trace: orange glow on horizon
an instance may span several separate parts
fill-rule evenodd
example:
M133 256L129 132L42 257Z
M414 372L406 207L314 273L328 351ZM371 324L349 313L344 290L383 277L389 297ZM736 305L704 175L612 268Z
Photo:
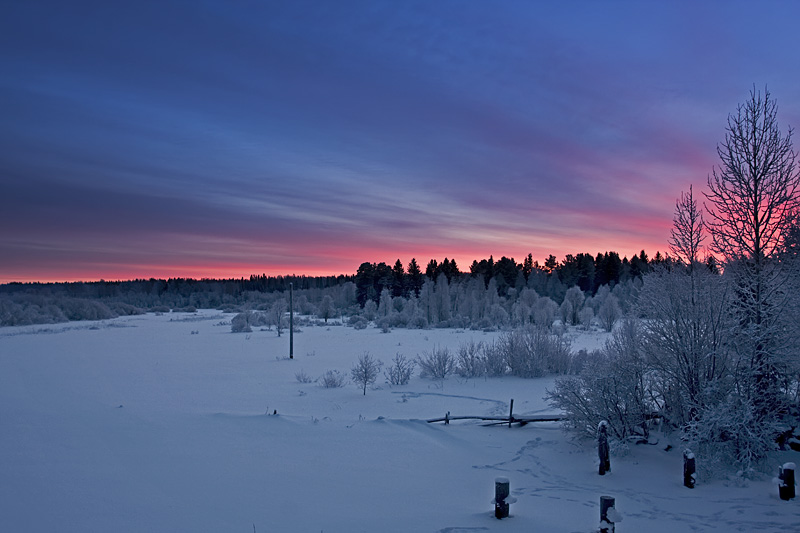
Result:
M587 246L579 236L572 242L564 242L562 246L548 250L540 246L531 249L521 246L512 250L483 250L467 248L439 249L432 247L424 247L416 253L349 247L343 250L341 255L312 259L307 263L280 264L276 265L232 263L167 265L130 265L124 266L110 265L94 266L90 265L74 266L60 271L45 267L25 272L0 272L0 284L16 282L25 283L44 283L110 281L125 281L139 279L167 279L171 278L202 279L249 279L251 275L316 277L346 275L355 275L360 265L365 262L376 263L383 262L392 267L399 258L405 269L413 257L423 272L431 258L440 263L445 259L454 260L461 272L468 272L472 262L492 257L497 260L504 256L511 258L521 264L529 253L541 266L551 253L561 263L567 254L587 253L595 256L599 253L616 252L622 257L630 258L643 250L652 258L658 250L663 254L667 249L667 243L637 245L630 242L621 247L597 245Z

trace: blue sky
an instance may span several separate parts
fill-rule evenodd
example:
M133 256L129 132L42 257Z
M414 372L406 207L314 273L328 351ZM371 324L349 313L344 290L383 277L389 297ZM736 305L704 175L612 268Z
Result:
M778 102L781 128L800 123L800 58L796 36L800 4L788 2L708 2L437 2L321 1L263 2L5 2L0 12L0 281L123 279L142 277L353 273L361 262L456 257L461 267L490 255L543 260L547 255L615 250L624 255L665 250L676 197L691 184L702 193L728 118L752 88L768 88Z

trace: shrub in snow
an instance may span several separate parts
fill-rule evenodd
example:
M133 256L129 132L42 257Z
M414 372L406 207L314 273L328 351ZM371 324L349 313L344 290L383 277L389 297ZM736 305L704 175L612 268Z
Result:
M568 372L570 365L570 354L569 345L564 338L550 333L542 327L529 326L503 334L498 341L498 346L504 353L506 361L513 375L526 378L539 377L552 373L563 374Z
M379 318L376 322L376 326L384 333L390 332L391 328L392 321L390 316L386 316Z
M351 369L351 377L354 383L362 389L365 396L367 387L376 381L379 372L382 366L382 362L375 359L367 352L360 356L358 360Z
M496 377L504 376L508 371L508 365L505 353L500 343L494 342L490 343L483 343L481 353L482 364L487 376Z
M553 390L547 391L547 398L553 407L563 410L569 417L565 422L566 428L591 438L600 419L608 421L609 436L622 440L632 436L647 437L649 432L647 423L649 415L657 409L647 392L646 371L642 354L642 334L637 320L627 320L614 333L602 351L595 352L586 360L579 376L556 379Z
M238 314L233 317L231 321L231 331L235 333L238 332L251 332L250 319L251 311L247 311Z
M570 374L581 374L586 364L590 359L595 358L597 350L594 350L591 354L585 349L581 349L577 352L573 353L571 359Z
M730 470L733 465L737 470L737 477L750 478L757 468L762 465L769 452L776 449L775 435L780 433L780 428L775 420L759 413L754 401L735 393L731 393L713 406L710 401L700 412L697 419L689 424L687 435L691 447L700 459L698 470L702 477L708 478Z
M349 318L349 325L358 330L365 329L369 322L365 317L359 315L355 315Z
M103 320L117 317L103 302L79 298L65 298L57 301L57 304L61 309L68 320L72 321L83 320Z
M591 306L586 306L580 311L578 316L581 327L586 330L590 329L592 322L594 318L594 312Z
M109 309L114 313L120 316L138 315L143 313L144 311L136 306L132 305L122 302L110 302L108 305Z
M468 378L476 377L484 375L486 371L485 363L482 354L484 346L482 342L470 341L460 344L456 353L456 371L460 376Z
M401 354L397 352L391 363L384 375L391 385L407 385L413 375L414 367L417 365L415 361L407 358Z
M296 380L300 383L311 383L314 381L311 377L306 374L304 370L301 370L295 374Z
M319 380L320 384L323 388L339 388L344 386L346 382L346 376L342 373L336 370L328 370L323 374Z
M249 324L253 327L258 327L267 326L271 325L269 314L266 312L254 311L249 314Z
M448 375L453 373L456 368L456 360L447 348L435 347L429 352L425 352L417 358L421 371L420 376L443 380Z

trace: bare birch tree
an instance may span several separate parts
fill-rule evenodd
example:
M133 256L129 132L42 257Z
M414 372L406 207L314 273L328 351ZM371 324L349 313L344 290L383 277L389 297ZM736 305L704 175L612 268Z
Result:
M703 230L704 223L703 216L693 195L693 189L690 184L689 193L682 193L676 204L675 215L669 243L670 249L678 259L685 262L692 269L693 265L699 261L699 252L705 237Z
M777 123L777 103L765 88L764 94L754 88L746 102L738 106L736 115L729 115L725 140L717 147L720 163L708 178L706 226L712 238L711 249L722 258L726 276L732 277L735 292L732 308L739 325L733 343L746 373L742 378L743 393L755 402L759 412L765 415L776 409L780 396L778 385L786 363L785 352L792 340L781 326L781 316L789 297L786 272L778 258L786 234L791 225L792 215L800 206L800 177L796 165L796 155L792 146L792 128L783 136Z

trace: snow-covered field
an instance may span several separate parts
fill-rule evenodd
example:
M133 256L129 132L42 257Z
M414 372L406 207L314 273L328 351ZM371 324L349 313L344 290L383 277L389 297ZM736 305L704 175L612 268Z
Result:
M512 397L516 415L552 412L542 397L551 380L497 378L465 380L453 375L442 383L414 377L408 386L388 386L382 377L365 395L353 384L333 390L295 379L300 370L315 378L330 370L348 371L365 350L388 364L396 352L412 358L435 345L455 348L468 338L491 341L496 334L453 330L356 330L339 326L305 328L294 337L295 360L288 360L288 333L279 338L273 331L233 334L225 323L232 317L214 310L191 314L146 315L99 322L0 329L0 532L385 532L590 532L598 530L600 495L614 496L623 519L616 532L753 531L800 531L800 499L782 502L769 476L742 487L720 481L699 484L694 490L683 488L680 444L665 452L667 441L634 447L626 456L612 455L612 474L597 476L595 447L573 443L555 423L486 427L476 420L432 425L423 420L444 415L507 415ZM511 505L511 517L499 522L493 515L494 478L508 477L517 502ZM602 345L602 333L576 337L574 348ZM795 459L792 451L775 457L775 465Z

